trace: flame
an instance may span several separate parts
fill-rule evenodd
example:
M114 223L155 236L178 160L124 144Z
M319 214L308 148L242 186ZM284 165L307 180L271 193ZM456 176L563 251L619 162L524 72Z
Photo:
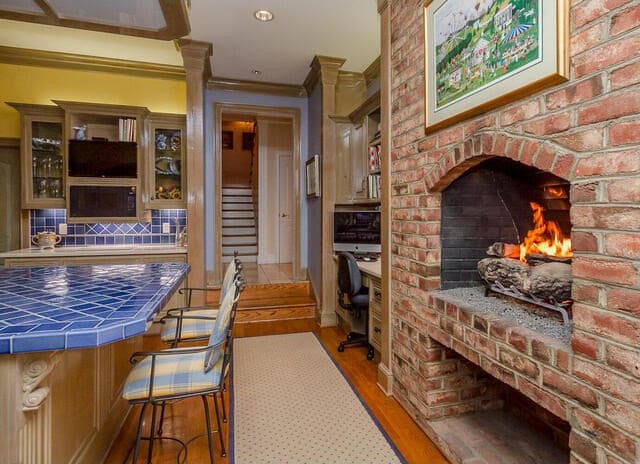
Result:
M532 254L540 254L557 257L571 257L573 254L570 238L565 238L559 226L553 221L545 221L543 213L544 208L534 202L529 202L533 212L534 229L529 230L522 244L520 244L520 260L524 262L527 255Z

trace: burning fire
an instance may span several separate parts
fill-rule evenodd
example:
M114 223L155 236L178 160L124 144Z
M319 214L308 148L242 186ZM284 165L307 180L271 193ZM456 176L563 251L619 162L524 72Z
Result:
M573 253L571 246L571 239L564 237L560 228L554 221L545 221L543 213L544 208L534 202L530 202L533 213L534 228L528 232L522 244L520 244L520 260L524 262L527 255L534 254L539 254L557 257L571 257Z

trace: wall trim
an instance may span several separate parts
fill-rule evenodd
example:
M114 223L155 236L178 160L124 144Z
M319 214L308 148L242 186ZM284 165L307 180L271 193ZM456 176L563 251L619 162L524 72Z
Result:
M287 97L307 97L307 92L304 86L282 84L243 80L220 77L211 77L207 82L206 86L208 90L240 91Z
M152 63L129 60L75 54L4 46L0 46L0 63L29 66L49 67L85 71L102 72L132 75L149 78L180 80L185 80L185 72L182 66Z
M20 146L20 138L8 137L0 137L0 148L19 148Z

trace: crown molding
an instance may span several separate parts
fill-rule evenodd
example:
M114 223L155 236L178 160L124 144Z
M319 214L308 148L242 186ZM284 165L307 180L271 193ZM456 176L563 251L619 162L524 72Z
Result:
M300 86L252 81L217 77L213 77L208 80L206 85L207 89L212 90L240 91L247 92L289 97L305 97L308 95L304 86Z
M57 52L28 49L14 47L0 46L0 63L31 66L48 67L86 71L114 73L161 79L184 80L185 74L183 67L174 65L159 64L136 61Z
M325 80L335 82L339 68L343 65L346 60L344 59L319 55L315 55L310 65L311 69L302 86L306 89L308 95L310 95L324 73L327 75Z
M368 86L371 82L380 77L381 58L379 55L367 68L363 73L366 80Z

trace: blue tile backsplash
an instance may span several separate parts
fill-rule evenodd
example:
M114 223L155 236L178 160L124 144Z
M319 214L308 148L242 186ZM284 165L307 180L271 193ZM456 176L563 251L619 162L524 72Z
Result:
M164 209L151 211L151 223L101 223L67 224L67 235L61 235L62 240L58 246L83 246L106 245L139 244L175 244L176 235L187 225L186 209ZM66 222L66 209L30 210L31 236L35 235L40 232L49 231L59 233L59 225ZM170 223L170 233L162 233L162 223Z

